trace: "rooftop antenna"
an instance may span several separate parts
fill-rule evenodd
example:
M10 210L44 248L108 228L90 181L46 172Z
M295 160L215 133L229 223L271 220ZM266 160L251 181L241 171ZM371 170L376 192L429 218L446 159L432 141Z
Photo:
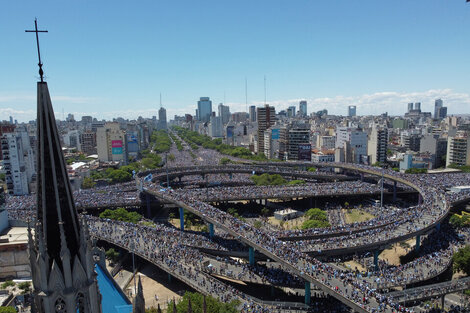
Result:
M35 20L35 30L25 30L25 32L34 32L36 33L37 49L38 53L38 57L39 63L38 61L40 80L41 78L41 82L43 82L43 79L44 73L42 69L42 65L43 65L41 60L40 51L39 40L38 33L41 32L49 32L46 30L38 30L37 23L37 17Z
M245 94L246 108L247 113L248 111L248 104L247 89L247 77L245 77Z
M266 97L267 99L266 92L266 75L264 75L264 104L266 107L266 101L267 103Z

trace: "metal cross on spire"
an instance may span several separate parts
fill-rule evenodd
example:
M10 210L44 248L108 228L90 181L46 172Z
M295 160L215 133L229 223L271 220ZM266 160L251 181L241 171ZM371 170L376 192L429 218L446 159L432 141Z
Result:
M36 34L37 47L39 63L38 62L39 69L39 73L41 81L42 83L43 81L43 74L42 65L40 53L39 40L38 33L43 32L49 32L46 30L38 30L37 23L37 19L35 19L35 30L25 30L25 32L35 32Z

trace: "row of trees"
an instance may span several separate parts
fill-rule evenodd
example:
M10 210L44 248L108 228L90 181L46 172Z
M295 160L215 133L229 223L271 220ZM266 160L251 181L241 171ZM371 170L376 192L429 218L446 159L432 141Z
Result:
M154 152L161 153L167 152L170 150L172 143L167 131L163 130L159 130L153 132L150 138L152 148L153 147Z
M168 306L167 313L185 313L189 312L196 313L235 313L240 311L236 308L240 305L239 301L233 301L226 303L220 301L210 296L205 296L200 293L186 292L181 300L177 303L175 303L175 300L171 300ZM146 313L157 313L159 312L157 308L151 308L146 310Z
M177 131L179 136L187 142L193 147L193 145L201 146L207 149L215 150L222 154L230 155L230 156L252 160L263 161L267 160L264 154L254 155L249 149L241 147L235 147L230 145L224 144L220 138L216 139L212 139L206 135L202 135L196 132L180 127L174 126L174 130Z
M303 184L306 182L302 180L296 180L288 181L278 174L269 174L265 173L261 175L253 175L251 176L251 180L258 186L269 186L290 185L296 185Z
M182 151L183 149L182 143L180 139L178 137L171 133L170 134L171 137L175 143L178 150L178 151Z
M132 212L128 211L124 208L118 208L113 210L111 209L107 209L100 214L99 217L102 218L109 219L126 222L137 224L142 218L142 217L143 216L136 212Z

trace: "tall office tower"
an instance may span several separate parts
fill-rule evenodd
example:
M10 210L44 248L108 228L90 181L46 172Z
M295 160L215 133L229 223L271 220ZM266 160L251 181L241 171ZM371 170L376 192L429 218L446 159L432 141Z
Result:
M218 116L221 117L223 125L227 124L229 122L231 115L229 106L226 106L221 103L218 106Z
M351 105L349 106L348 107L348 117L352 117L356 116L356 106L352 105Z
M385 127L378 127L374 125L371 132L370 137L368 141L368 154L370 158L370 163L374 165L377 161L382 163L386 162L387 157L388 137L388 129Z
M420 113L421 109L421 104L420 102L416 102L414 105L414 109L415 111L419 111Z
M435 100L434 115L434 119L438 119L439 117L439 109L443 107L443 103L442 99L437 99Z
M361 129L345 127L337 127L336 132L336 140L335 149L345 149L345 153L347 154L347 158L344 158L345 161L355 163L362 163L363 156L367 156L367 133L361 130Z
M249 107L249 118L251 122L256 122L257 118L256 113L256 107L254 105Z
M413 103L408 103L408 113L412 111L413 109Z
M287 156L288 160L299 160L300 146L309 146L306 152L310 157L307 159L310 160L311 158L310 131L309 124L298 124L296 125L292 125L288 130L287 136L288 138L288 143Z
M43 313L64 312L101 313L101 295L99 291L94 268L94 262L87 227L78 217L66 168L47 84L41 77L41 81L37 85L38 90L37 135L38 139L37 160L38 165L36 215L34 240L30 229L28 227L29 255L33 286L34 311Z
M269 128L275 123L275 108L266 104L265 106L257 108L258 131L257 133L258 135L257 149L258 153L264 153L264 132Z
M211 116L210 120L209 131L209 136L214 138L218 138L223 137L223 128L222 117L218 116Z
M98 153L97 152L96 145L97 147L96 138L96 132L88 131L82 133L79 138L81 152L82 152L87 155L90 155Z
M161 106L158 112L158 118L157 129L160 130L167 130L167 120L166 109L162 107Z
M200 97L200 99L198 102L197 115L197 119L200 121L205 122L209 122L210 118L212 114L212 102L209 97Z
M448 137L447 148L446 167L452 164L455 164L461 166L466 166L470 165L470 137L468 133L464 131L458 131L456 135Z
M33 150L30 144L29 136L25 128L18 128L13 132L4 134L1 139L4 166L5 168L8 193L15 195L24 195L29 194L30 190L29 186L35 174L35 163Z
M296 115L296 107L294 106L289 106L287 111L288 117L295 117Z
M126 133L122 130L121 130L118 122L107 122L104 126L97 129L97 133L96 137L97 143L97 151L99 160L103 162L117 161L127 165L126 135Z
M307 101L303 100L299 102L299 114L305 117L307 116Z

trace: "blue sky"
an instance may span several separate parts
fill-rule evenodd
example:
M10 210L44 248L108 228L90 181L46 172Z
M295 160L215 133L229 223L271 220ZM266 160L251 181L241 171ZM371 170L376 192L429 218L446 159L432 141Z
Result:
M347 105L357 105L358 114L404 114L407 102L421 101L423 109L431 111L434 98L441 97L451 114L470 113L470 4L462 0L357 0L227 1L223 0L175 1L140 1L102 0L60 1L45 0L41 1L6 1L0 11L1 64L0 87L0 121L11 115L21 121L34 119L37 73L37 59L34 35L24 33L24 29L33 29L35 16L40 27L50 32L40 36L43 64L57 117L62 118L62 112L73 113L78 117L90 114L98 118L152 116L158 109L160 91L169 115L193 113L199 96L210 96L214 104L225 101L233 111L245 110L245 77L248 82L248 103L258 105L264 102L263 76L267 76L267 101L280 109L307 98L309 112L327 108L331 113L346 114Z

